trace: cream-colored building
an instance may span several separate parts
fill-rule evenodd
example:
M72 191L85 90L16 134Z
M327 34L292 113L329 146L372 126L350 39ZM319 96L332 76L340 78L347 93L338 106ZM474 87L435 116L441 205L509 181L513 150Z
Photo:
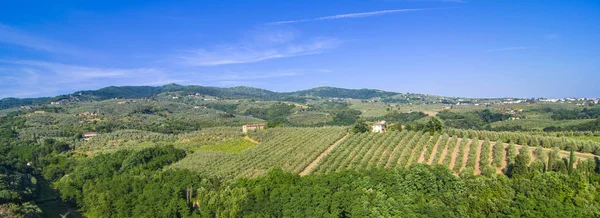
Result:
M373 124L372 129L373 132L385 132L386 130L386 121L380 121Z
M243 132L246 133L249 131L253 131L260 130L264 129L265 125L266 124L246 124L248 125L243 125Z

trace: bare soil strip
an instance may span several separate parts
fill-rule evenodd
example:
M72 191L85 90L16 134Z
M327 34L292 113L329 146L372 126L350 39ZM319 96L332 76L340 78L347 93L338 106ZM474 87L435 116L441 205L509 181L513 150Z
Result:
M386 156L387 158L388 153L388 149L385 149L383 153L381 155L378 160L374 165L378 167L379 165L380 167L380 165L383 159L384 160Z
M444 160L446 155L447 155L448 149L448 148L450 145L450 141L453 141L450 139L448 139L448 143L447 144L442 151L442 153L440 157L441 158L437 160L438 165L439 164L443 163Z
M419 146L426 146L427 143L431 140L432 140L433 137L431 135L428 140L422 145L417 144L411 151L410 154L411 154L405 166L403 167L408 168L412 163L413 158L415 155L415 150L419 148ZM400 159L399 160L400 162Z
M428 147L426 143L424 146L424 148L417 162L418 163L423 163L425 158L426 157L424 157L427 152L432 152L428 150ZM436 142L435 141L434 147L438 146L439 143L441 139L441 137L439 137Z
M245 139L256 144L257 144L261 143L253 139L248 136L245 136L244 139Z
M460 143L461 143L463 139L462 138L458 138L458 142L457 140L456 145L453 151L452 150L451 159L449 165L449 169L453 169L454 165L455 165L458 154L458 151L460 147ZM440 163L443 163L442 160L440 160ZM444 157L446 156L445 154Z
M434 146L431 152L431 154L428 161L427 162L430 166L432 163L434 158L435 158L439 145L441 141L442 137L440 136L438 140ZM449 143L447 142L451 140L446 140L446 143L443 145L444 147Z
M458 173L462 172L466 166L468 159L468 154L470 150L470 147L473 141L470 139L469 139L463 154L462 160L462 164L460 169Z
M339 144L344 141L350 136L348 134L343 137L335 142L331 145L324 151L314 160L302 171L301 171L300 175L302 176L306 175L311 172L314 167L319 163L322 158L326 155Z
M481 141L481 139L479 145L477 145L476 156L475 165L475 169L474 173L475 175L479 175L480 173L480 168L479 164L481 160L480 155L481 157L482 144L483 146L484 141Z
M389 165L395 154L399 148L405 146L403 145L399 143L399 144L395 146L395 147L391 153L387 161L385 166L383 167L386 168L389 166Z

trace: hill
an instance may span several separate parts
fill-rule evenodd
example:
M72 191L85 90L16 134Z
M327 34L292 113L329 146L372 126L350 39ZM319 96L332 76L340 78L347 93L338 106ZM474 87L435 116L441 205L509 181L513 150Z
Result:
M53 97L31 98L26 98L22 99L16 98L5 98L0 101L0 109L3 109L28 105L41 105L63 100L72 101L98 101L117 98L134 99L149 98L153 98L163 93L171 93L196 94L211 96L221 98L231 98L235 99L246 98L251 98L265 100L277 100L298 101L299 99L319 97L324 98L336 97L341 98L367 99L377 97L389 97L399 94L397 93L371 89L349 89L329 87L321 87L312 89L293 92L275 92L264 89L242 86L226 88L214 87L191 85L185 86L174 84L169 84L162 86L119 86L121 87L113 86L107 87L96 90L79 91L71 94Z

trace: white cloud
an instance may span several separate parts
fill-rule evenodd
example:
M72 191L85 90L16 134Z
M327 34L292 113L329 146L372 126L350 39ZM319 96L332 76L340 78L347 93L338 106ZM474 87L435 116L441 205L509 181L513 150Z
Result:
M227 45L223 45L212 48L201 48L188 51L181 54L175 55L174 62L181 65L198 67L199 66L215 66L233 64L251 63L273 59L286 58L300 56L319 54L336 47L342 42L333 38L315 38L307 40L300 40L296 39L296 33L289 31L280 31L266 30L260 33L254 33L250 36L240 40L242 42Z
M161 69L153 68L133 68L129 69L113 68L91 67L49 62L24 60L16 61L11 61L1 60L0 64L4 66L0 70L0 75L6 75L2 79L8 79L13 82L9 84L4 84L0 92L0 97L52 96L68 92L98 88L110 85L159 85L176 82L185 82L185 80L177 79L173 79Z
M415 9L403 9L389 10L385 10L369 12L354 13L334 15L330 16L325 16L316 18L308 19L304 19L284 21L280 21L268 23L269 24L287 24L305 22L314 21L333 20L338 19L357 18L375 16L387 14L406 12L421 11L426 10L430 10L430 8L417 8Z
M495 52L504 51L521 50L525 50L535 48L533 47L504 47L506 48L492 49L487 51L490 52Z

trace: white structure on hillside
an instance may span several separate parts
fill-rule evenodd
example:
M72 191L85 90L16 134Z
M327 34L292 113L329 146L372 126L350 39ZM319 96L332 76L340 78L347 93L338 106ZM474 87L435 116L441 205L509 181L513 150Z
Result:
M373 132L385 132L386 130L386 121L380 121L373 124L372 129Z
M260 130L264 129L265 125L266 124L246 124L248 125L243 125L243 132L246 133L249 131L253 131Z

